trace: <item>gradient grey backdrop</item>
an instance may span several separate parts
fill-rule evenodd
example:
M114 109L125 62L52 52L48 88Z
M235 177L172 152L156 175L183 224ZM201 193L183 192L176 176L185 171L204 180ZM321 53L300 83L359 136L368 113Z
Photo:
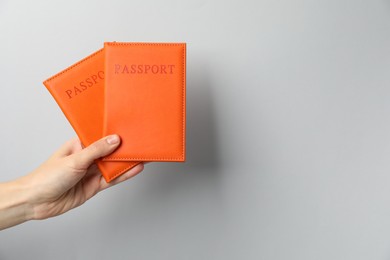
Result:
M29 259L51 260L88 259L298 259L354 259L390 259L390 0L329 0L183 1L179 0L105 1L0 1L0 58L1 168L0 181L10 180L26 174L35 168L63 143L75 135L67 121L41 82L47 78L101 47L104 41L184 41L188 43L187 122L188 161L184 164L174 163L156 163L147 165L142 174L127 182L100 194L82 206L62 216L44 221L34 221L0 232L0 260Z

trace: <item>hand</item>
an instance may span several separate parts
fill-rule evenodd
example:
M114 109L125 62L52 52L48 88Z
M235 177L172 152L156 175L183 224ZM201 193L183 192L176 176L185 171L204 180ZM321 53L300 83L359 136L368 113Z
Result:
M82 204L99 192L107 188L124 181L134 176L143 170L143 163L137 165L116 179L109 183L104 180L94 161L113 152L118 146L120 142L120 138L116 135L112 135L101 139L83 149L80 141L76 138L71 140L66 143L45 162L30 174L12 182L0 184L0 229L8 227L32 219L43 219L59 215Z

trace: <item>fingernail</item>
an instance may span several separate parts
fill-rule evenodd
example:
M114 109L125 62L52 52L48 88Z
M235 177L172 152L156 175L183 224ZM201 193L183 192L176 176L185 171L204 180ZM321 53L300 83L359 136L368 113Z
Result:
M106 138L108 144L115 144L119 142L119 140L120 140L118 135L110 135L112 136L108 136L107 139Z

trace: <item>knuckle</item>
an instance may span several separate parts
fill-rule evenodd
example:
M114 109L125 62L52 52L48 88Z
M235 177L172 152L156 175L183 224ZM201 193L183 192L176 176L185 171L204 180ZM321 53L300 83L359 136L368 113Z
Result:
M69 156L66 162L66 165L73 170L78 170L76 169L80 168L80 163L78 157L74 156L70 156L70 158Z

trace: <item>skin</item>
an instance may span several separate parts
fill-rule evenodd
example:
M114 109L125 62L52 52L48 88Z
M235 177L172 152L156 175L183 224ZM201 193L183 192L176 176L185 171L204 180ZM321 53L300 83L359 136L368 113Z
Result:
M31 220L39 220L57 216L81 205L99 192L124 181L140 173L143 169L143 162L137 165L116 179L109 183L106 182L102 176L94 161L113 152L120 145L120 139L118 135L112 135L103 138L83 149L80 140L75 138L67 142L59 149L45 162L35 170L29 174L13 181L0 183L0 230Z

